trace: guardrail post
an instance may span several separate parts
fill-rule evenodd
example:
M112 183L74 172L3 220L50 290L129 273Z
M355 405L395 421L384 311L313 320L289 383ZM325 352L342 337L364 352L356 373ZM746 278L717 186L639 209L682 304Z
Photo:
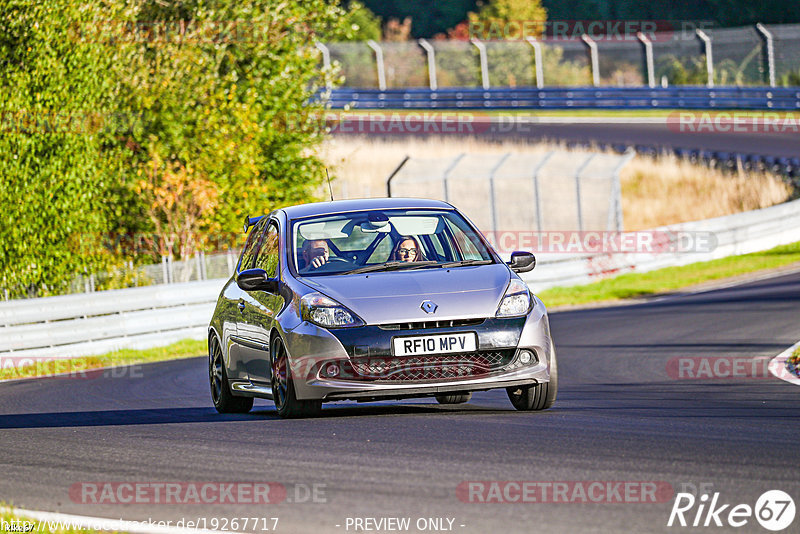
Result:
M477 39L470 39L471 43L478 48L479 52L482 83L483 90L487 90L490 89L490 84L488 66L488 61L486 48L484 43Z
M642 32L637 32L637 38L642 43L644 48L646 72L649 88L655 88L654 62L652 46L651 40Z
M384 60L382 50L379 44L371 39L367 41L367 45L375 52L376 59L378 82L379 88L382 92L386 90L386 84Z
M330 52L327 46L320 42L316 42L315 45L317 49L321 51L323 62L323 68L327 73L330 69L331 65L330 56ZM326 77L326 87L329 91L332 87L329 77Z
M581 38L587 46L589 50L592 75L592 82L595 87L600 86L599 66L598 51L597 46L595 41L585 34L581 34Z
M775 68L774 43L772 34L762 23L757 23L756 28L760 33L764 39L766 47L766 54L768 78L770 87L776 87Z
M428 65L429 85L431 91L436 91L438 88L435 58L435 51L432 45L425 39L419 39L418 42L421 47L426 51Z
M236 261L233 249L229 249L226 255L226 259L228 270L228 275L232 275L235 269L235 261Z
M707 71L707 87L712 88L714 87L714 76L713 55L711 38L706 33L700 29L696 29L696 35L703 41L705 50Z
M496 234L497 230L497 226L495 188L495 174L510 155L512 153L507 153L502 156L495 166L491 170L489 175L490 197L492 227L492 231Z
M533 179L534 193L536 209L537 231L541 233L542 228L541 205L539 187L539 174L542 169L555 152L552 151L547 153L544 157L534 169L533 174Z
M452 171L458 163L466 154L462 153L455 157L454 159L444 172L442 177L443 185L444 201L449 203L449 199L448 180L449 176Z
M166 255L162 255L162 277L164 285L169 283L169 272L168 259Z
M581 174L594 158L597 154L590 154L578 169L575 174L576 195L577 205L577 216L578 228L580 232L583 232L583 222L581 200L580 177Z
M205 260L203 250L197 252L195 256L198 269L198 280L206 280L205 265Z
M543 65L542 54L542 49L541 42L530 36L525 39L534 48L534 59L537 88L541 89L544 85Z

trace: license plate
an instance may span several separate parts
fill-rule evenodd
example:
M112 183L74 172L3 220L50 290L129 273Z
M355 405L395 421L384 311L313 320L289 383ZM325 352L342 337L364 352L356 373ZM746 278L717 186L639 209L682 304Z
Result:
M467 352L472 352L477 350L477 335L473 332L468 332L464 333L458 333L435 335L407 337L397 337L393 338L393 352L395 356L441 354Z

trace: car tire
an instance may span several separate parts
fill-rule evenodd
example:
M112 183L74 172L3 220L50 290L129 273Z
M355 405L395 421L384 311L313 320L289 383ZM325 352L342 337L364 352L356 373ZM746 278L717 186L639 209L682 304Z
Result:
M472 393L467 393L463 394L435 395L435 397L438 403L445 405L458 404L462 404L467 402L471 399Z
M557 398L558 382L557 357L553 346L551 343L550 381L529 386L520 386L507 388L507 394L512 404L517 410L524 411L538 411L551 408Z
M209 340L209 376L212 401L216 410L220 413L248 413L252 408L254 400L252 397L244 397L234 396L231 391L229 385L221 348L216 336L211 336Z
M271 344L270 356L272 393L277 413L281 418L288 419L293 418L314 417L320 413L322 404L321 400L298 400L296 397L293 379L291 375L291 367L288 360L288 354L280 337L276 336Z

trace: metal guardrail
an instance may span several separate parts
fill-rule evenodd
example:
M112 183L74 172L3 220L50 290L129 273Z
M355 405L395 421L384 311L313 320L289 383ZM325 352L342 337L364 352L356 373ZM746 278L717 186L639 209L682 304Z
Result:
M543 88L529 87L484 89L478 88L440 88L434 91L424 88L390 89L385 90L364 88L338 88L331 91L328 102L332 108L371 109L462 109L467 110L528 109L532 110L555 109L710 109L718 110L739 109L777 111L800 111L800 88L740 87L691 87L683 86L664 88L630 87L605 88L585 87L561 88Z
M204 281L172 284L51 297L15 300L0 303L0 363L5 358L61 358L103 353L124 348L145 348L167 344L187 338L204 339L224 278Z

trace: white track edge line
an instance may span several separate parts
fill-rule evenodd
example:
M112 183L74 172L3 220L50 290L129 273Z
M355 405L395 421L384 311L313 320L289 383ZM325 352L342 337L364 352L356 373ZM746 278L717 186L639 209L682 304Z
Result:
M128 520L66 514L55 512L38 511L15 508L0 508L0 511L8 512L20 516L41 521L59 521L64 524L68 524L72 527L112 532L126 532L140 534L220 534L219 531L184 528L174 526L158 525L166 521L151 520L146 521Z

